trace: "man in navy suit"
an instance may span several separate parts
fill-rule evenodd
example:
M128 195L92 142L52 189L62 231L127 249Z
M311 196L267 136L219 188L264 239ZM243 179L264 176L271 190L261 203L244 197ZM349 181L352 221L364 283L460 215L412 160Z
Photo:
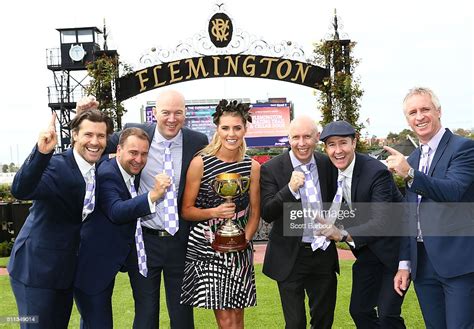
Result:
M441 107L437 96L429 88L415 88L410 90L404 100L404 113L408 123L419 139L421 146L412 153L407 160L397 151L389 147L385 147L391 154L387 159L388 167L407 181L406 196L408 204L407 220L409 229L408 236L403 239L400 254L399 270L394 279L394 288L400 294L404 294L412 278L427 328L474 328L474 248L472 204L474 200L474 141L453 134L441 124Z
M168 312L172 328L194 328L192 307L180 304L181 287L184 274L184 264L190 225L190 222L180 218L178 231L173 235L164 229L164 202L159 201L155 214L142 218L142 227L147 258L148 274L145 278L139 272L137 267L128 268L135 304L134 328L156 328L159 324L160 286L162 272L164 277L164 282ZM155 174L163 172L164 164L165 142L171 142L170 150L174 173L174 184L177 189L177 197L178 209L180 208L185 182L187 168L194 155L208 143L207 137L203 134L183 127L185 119L185 100L182 94L173 90L167 90L160 94L153 112L158 124L126 124L125 128L133 126L142 128L147 132L151 140L147 163L139 176L140 182L139 195L147 192L153 187ZM106 153L114 153L120 134L114 134L108 142ZM136 263L136 254L131 253L135 258L134 263Z
M8 267L12 287L17 303L20 316L36 316L37 323L31 325L22 323L21 328L67 328L73 302L73 281L77 263L77 255L79 247L81 225L93 209L97 199L93 203L95 193L94 184L95 163L99 160L106 146L107 135L112 132L113 126L111 120L98 110L89 110L77 115L71 122L72 140L72 148L62 154L52 155L57 143L57 136L55 130L55 113L53 115L48 129L40 134L37 144L16 175L12 185L12 193L17 199L34 200L29 215L15 242Z
M398 268L398 259L400 244L400 237L388 237L381 228L390 227L389 223L391 219L399 220L393 213L401 207L387 206L393 202L401 202L403 198L396 185L390 172L383 163L366 155L355 152L357 142L355 129L348 123L344 121L336 121L325 126L319 138L325 143L326 152L339 173L338 179L341 183L342 193L345 205L355 213L347 212L347 216L337 221L338 229L334 224L326 228L321 233L333 240L347 242L356 257L352 273L352 289L350 305L350 313L357 328L405 328L404 322L401 316L401 307L403 300L403 296L399 296L393 289L393 278Z
M277 282L284 316L287 328L306 328L305 293L309 300L310 323L312 328L331 328L334 318L337 284L336 274L339 270L337 251L334 242L326 241L325 237L319 237L325 242L313 250L311 244L314 239L313 230L291 230L292 224L304 224L302 217L293 222L292 217L284 215L285 204L292 203L296 210L301 210L303 206L302 199L305 188L305 175L302 170L303 166L309 166L313 183L318 192L317 202L330 202L334 196L336 171L326 156L315 151L319 135L315 122L308 117L294 118L289 127L289 135L291 150L280 155L263 164L261 168L261 216L267 222L273 223L264 259L263 273Z
M97 328L104 329L113 327L112 316L112 296L116 274L122 269L126 268L126 261L132 251L136 254L135 235L137 218L147 215L155 211L155 202L162 197L170 183L170 178L165 174L161 173L155 176L155 184L152 190L139 196L133 197L132 184L135 188L134 180L146 164L149 147L149 136L140 128L127 128L121 134L116 156L101 163L98 175L99 195L100 203L81 229L81 242L79 253L78 267L74 285L74 295L78 309L81 315L82 327L88 329ZM137 263L130 263L127 267L136 267Z

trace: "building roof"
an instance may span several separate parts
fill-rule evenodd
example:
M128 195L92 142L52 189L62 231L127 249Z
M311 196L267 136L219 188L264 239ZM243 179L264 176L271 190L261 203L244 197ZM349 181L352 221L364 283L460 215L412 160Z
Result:
M411 136L407 135L406 139L391 147L403 154L405 156L409 156L418 146ZM385 160L389 155L389 153L383 149L381 149L371 153L371 156L377 159L381 160Z

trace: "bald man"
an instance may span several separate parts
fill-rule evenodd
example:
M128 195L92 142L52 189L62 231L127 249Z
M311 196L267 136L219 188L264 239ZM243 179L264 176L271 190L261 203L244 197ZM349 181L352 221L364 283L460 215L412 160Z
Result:
M144 244L147 257L146 261L148 272L146 277L139 273L138 266L127 268L132 286L135 306L134 328L158 328L159 322L160 288L161 278L163 273L167 305L171 328L193 328L193 314L190 306L180 304L181 286L184 273L184 264L189 232L190 223L180 218L177 231L171 233L167 230L164 212L165 200L161 199L157 204L156 213L142 218L141 224L143 233ZM176 189L178 211L180 207L185 183L187 169L194 155L208 143L207 137L203 134L183 127L185 120L185 100L182 94L174 90L166 90L158 96L153 113L157 123L143 124L128 124L123 128L132 127L139 127L146 131L151 140L147 163L140 174L138 194L146 193L149 188L154 185L154 176L165 170L164 156L166 147L170 142L169 150L171 154L172 166L174 173L173 181ZM120 133L116 133L108 142L106 153L115 153ZM136 252L132 251L130 264L138 264Z
M270 233L263 268L264 274L277 281L285 320L287 328L306 328L305 292L309 298L310 317L311 328L331 328L334 316L337 283L336 274L339 270L337 252L334 243L320 236L315 236L313 230L305 224L312 220L306 216L290 216L286 206L290 204L290 211L305 210L314 206L315 201L331 203L336 189L337 171L331 164L327 156L314 151L319 139L318 127L311 118L303 116L292 120L289 129L289 140L291 149L263 164L261 168L261 216L266 222L274 224Z

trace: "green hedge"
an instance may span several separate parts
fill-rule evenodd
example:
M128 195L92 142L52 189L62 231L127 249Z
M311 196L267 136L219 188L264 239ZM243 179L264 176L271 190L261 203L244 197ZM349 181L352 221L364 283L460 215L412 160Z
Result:
M12 196L11 191L11 185L6 183L2 183L4 184L0 184L0 202L10 202L15 201L15 198Z
M0 243L0 257L6 257L10 256L11 251L13 246L13 242L9 241L4 241Z

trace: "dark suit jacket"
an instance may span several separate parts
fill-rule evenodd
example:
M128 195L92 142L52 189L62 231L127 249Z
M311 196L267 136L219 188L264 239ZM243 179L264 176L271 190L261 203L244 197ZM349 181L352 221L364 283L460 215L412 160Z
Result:
M268 242L264 261L263 270L264 274L277 281L281 281L288 277L295 263L300 246L301 240L301 236L285 236L284 231L285 225L288 225L289 219L284 219L283 206L284 202L292 202L301 205L301 200L296 200L289 189L288 184L290 180L293 169L289 153L285 152L262 165L260 182L261 192L261 216L266 222L273 223ZM314 154L318 171L322 201L325 202L331 202L335 192L337 172L330 162L327 156L316 152ZM335 248L335 244L332 242L328 248ZM338 271L338 266L333 270Z
M386 234L390 234L389 228L394 221L400 222L400 218L393 213L396 212L401 216L400 206L389 205L392 202L401 202L403 198L386 166L379 161L363 154L356 153L356 158L353 171L351 189L351 203L355 212L355 218L349 219L343 224L346 229L351 235L356 245L356 249L351 249L357 258L364 248L370 249L384 265L396 272L398 265L398 260L400 244L400 237L387 237Z
M72 148L58 155L43 155L35 148L15 176L12 186L12 193L17 199L34 200L32 207L24 225L15 241L8 267L8 271L13 278L29 286L41 288L56 289L67 289L72 287L76 267L82 221L83 202L85 194L85 181L75 161ZM96 194L96 205L98 199Z
M81 232L81 242L79 253L78 266L74 286L91 295L99 293L105 289L124 265L131 249L135 248L135 241L134 236L137 218L150 214L147 194L140 195L132 199L130 193L117 164L116 157L101 163L97 177L99 182L99 197L101 202L83 225ZM129 264L133 266L138 264Z
M417 170L421 154L419 148L410 155L408 161L415 170L415 175L412 186L407 188L406 198L411 206L407 218L411 231L411 237L403 238L400 260L410 260L412 268L411 277L416 280L417 260L416 225L416 210L417 194L423 195L420 205L420 220L425 249L436 272L442 277L450 278L474 272L474 238L472 234L474 215L472 204L474 200L474 141L455 135L451 131L446 130L435 153L427 175L423 174ZM449 206L454 202L463 204Z
M178 189L178 210L180 210L184 188L186 180L186 173L190 163L196 153L208 144L207 136L199 132L194 131L184 127L182 128L183 138L183 143L182 164L180 178L180 183ZM180 215L179 225L179 229L177 233L178 238L183 241L186 245L187 243L191 223L181 218ZM153 139L156 129L156 123L151 123L141 124L132 123L124 125L124 129L131 127L137 127L146 131L150 138L150 144ZM107 144L107 147L105 153L115 153L118 143L120 135L120 132L112 135Z

